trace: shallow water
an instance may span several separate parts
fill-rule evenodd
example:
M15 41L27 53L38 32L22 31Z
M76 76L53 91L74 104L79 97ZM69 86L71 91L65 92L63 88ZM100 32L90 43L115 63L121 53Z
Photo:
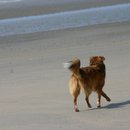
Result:
M8 19L0 20L0 36L8 36L12 35L25 34L37 32L41 32L48 31L64 29L71 28L81 27L85 26L89 26L98 24L102 24L109 23L118 22L129 21L130 19L130 3L126 4L121 4L110 6L100 7L88 9L79 10L62 12L58 13L50 14L46 15L32 16L17 18Z

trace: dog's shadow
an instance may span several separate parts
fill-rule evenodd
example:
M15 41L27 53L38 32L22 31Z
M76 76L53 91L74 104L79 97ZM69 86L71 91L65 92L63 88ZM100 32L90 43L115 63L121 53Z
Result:
M126 100L128 101L125 101L117 103L112 103L106 106L101 107L101 109L113 109L125 107L125 106L130 105L130 100Z
M108 105L100 107L101 108L92 108L87 110L87 111L92 110L106 109L115 109L124 107L128 105L130 105L130 100L126 100L128 101L125 101L117 103L112 103ZM84 111L86 111L85 109Z

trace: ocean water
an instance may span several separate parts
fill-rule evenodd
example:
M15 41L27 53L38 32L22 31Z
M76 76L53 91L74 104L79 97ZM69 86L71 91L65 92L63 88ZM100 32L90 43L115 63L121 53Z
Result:
M16 2L20 2L22 0L0 0L0 3L9 3Z
M55 30L59 30L63 29L81 27L86 26L90 26L98 24L101 24L119 22L130 21L130 3L126 4L121 4L109 6L99 7L87 9L71 11L69 11L57 13L45 15L31 16L16 18L6 19L0 20L0 37L14 35L25 34L37 32L42 32Z

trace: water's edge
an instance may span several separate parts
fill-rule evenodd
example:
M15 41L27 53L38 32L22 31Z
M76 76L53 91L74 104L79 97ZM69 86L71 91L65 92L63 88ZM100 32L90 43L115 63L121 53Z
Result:
M22 34L26 34L38 32L43 32L48 31L59 30L63 29L80 27L93 25L100 24L110 23L119 22L123 22L130 21L130 3L126 4L121 4L109 6L92 8L90 9L77 10L73 11L69 11L51 14L46 15L32 16L16 18L0 20L0 37L4 36L8 36Z

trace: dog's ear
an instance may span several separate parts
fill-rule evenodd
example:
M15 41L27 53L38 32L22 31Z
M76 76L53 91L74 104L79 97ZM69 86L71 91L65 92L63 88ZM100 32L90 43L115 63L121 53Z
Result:
M105 59L105 57L103 56L99 56L99 57L103 62Z
M94 65L98 62L106 60L105 59L105 57L101 56L93 56L91 57L90 58L90 65Z
M93 56L91 57L90 58L90 65L93 65L95 62L96 60L97 62L98 56Z

